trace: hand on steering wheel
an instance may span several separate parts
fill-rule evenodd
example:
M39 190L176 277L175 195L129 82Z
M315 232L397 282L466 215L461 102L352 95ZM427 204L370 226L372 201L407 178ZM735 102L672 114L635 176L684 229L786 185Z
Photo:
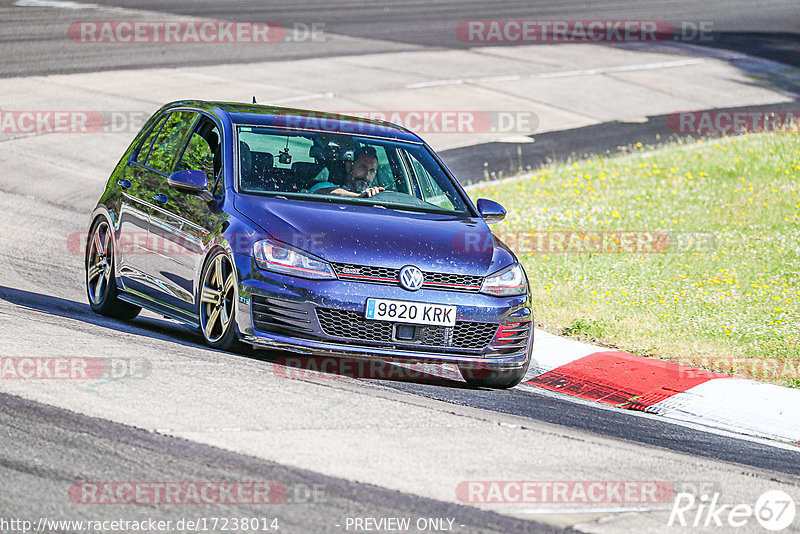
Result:
M377 195L379 192L384 191L384 187L370 187L363 191L360 196L366 198L368 198Z

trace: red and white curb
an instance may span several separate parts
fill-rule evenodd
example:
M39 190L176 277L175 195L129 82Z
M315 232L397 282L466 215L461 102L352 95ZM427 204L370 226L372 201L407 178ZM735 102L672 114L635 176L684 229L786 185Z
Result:
M737 433L790 442L800 442L800 390L792 389L692 368L664 361L611 350L560 337L538 330L535 339L531 366L524 384L624 409L643 411L680 421L693 423Z

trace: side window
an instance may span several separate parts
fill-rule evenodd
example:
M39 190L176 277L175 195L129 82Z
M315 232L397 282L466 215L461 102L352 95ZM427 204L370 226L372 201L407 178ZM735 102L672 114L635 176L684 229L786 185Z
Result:
M134 157L134 161L144 164L151 149L154 140L162 128L169 114L165 115L157 121L148 133L138 149L136 156Z
M423 164L418 161L410 152L408 156L415 174L423 196L423 200L447 210L453 210L454 207L447 194L439 185L426 169Z
M155 140L154 144L146 161L147 165L161 172L168 174L173 167L178 150L182 147L181 143L196 117L196 113L189 111L178 111L172 113L169 117Z
M209 187L213 192L222 154L216 154L220 149L219 142L220 138L219 131L215 124L208 119L202 118L193 132L185 149L176 170L202 170L206 174Z

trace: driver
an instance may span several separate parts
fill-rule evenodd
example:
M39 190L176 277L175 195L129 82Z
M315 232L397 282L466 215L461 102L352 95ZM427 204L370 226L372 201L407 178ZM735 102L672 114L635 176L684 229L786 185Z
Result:
M370 187L377 173L378 159L374 147L368 146L363 146L354 151L353 161L345 161L346 176L342 187L327 181L318 183L310 189L310 193L331 194L352 197L372 197L385 189L381 187Z

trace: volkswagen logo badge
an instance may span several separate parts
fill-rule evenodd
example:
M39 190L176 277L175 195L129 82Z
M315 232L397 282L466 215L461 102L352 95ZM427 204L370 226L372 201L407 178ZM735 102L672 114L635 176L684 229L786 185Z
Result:
M414 265L404 266L400 271L399 276L400 285L404 288L411 291L415 291L421 288L424 282L424 277L422 271Z

